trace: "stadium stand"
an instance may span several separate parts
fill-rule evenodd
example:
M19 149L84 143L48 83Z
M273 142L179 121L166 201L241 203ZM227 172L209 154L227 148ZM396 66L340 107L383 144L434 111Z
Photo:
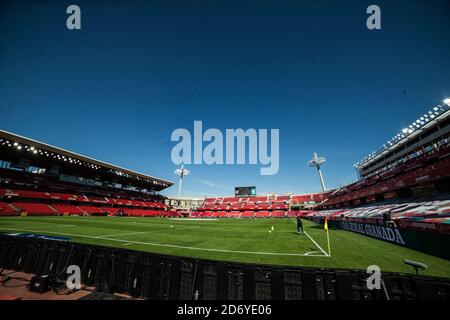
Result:
M287 212L288 211L273 211L271 215L271 217L282 218L286 216Z
M57 210L46 204L38 203L25 203L15 202L11 204L21 213L21 214L34 216L51 215L56 215L60 214L56 211Z
M14 216L18 214L16 209L11 207L10 205L6 203L0 202L0 216Z
M2 204L0 208L0 216L17 215L126 215L126 209L134 209L138 211L130 210L130 214L138 214L142 216L156 216L169 209L165 203L165 198L156 193L173 184L169 181L142 174L106 163L46 144L7 132L0 130L0 200Z
M328 192L324 193L320 193L308 195L283 195L261 196L239 197L228 197L206 198L202 206L196 211L190 212L190 217L195 218L201 217L204 218L209 218L213 217L218 218L268 218L272 217L276 218L291 217L295 217L302 214L299 210L290 210L294 200L296 208L301 208L306 203L318 204L314 201L322 201L327 198Z
M256 209L259 210L271 210L272 208L271 204L269 203L260 203L256 205Z
M383 221L383 214L389 214L394 221L398 219L405 219L424 222L437 222L450 224L450 194L446 193L433 196L427 196L416 198L401 199L395 198L375 203L362 205L355 208L327 210L309 212L306 216L314 216L327 217L331 219L336 218L351 218L354 220L360 220L364 219L367 223L371 221L376 222Z
M62 215L83 215L85 212L80 209L79 207L71 205L57 204L53 204L53 207Z
M241 216L241 212L233 211L231 213L230 211L227 215L228 218L240 218Z
M244 211L243 213L242 211L241 217L244 218L253 218L255 216L255 212L253 211Z
M21 209L31 215L53 215L57 214L64 215L87 215L116 214L120 208L140 208L162 210L168 210L167 206L162 202L140 201L129 199L107 198L103 198L88 196L81 194L55 193L24 190L12 189L0 189L0 198L8 199L9 201L20 200L15 202L20 208L13 209L9 206L3 207L3 212L15 213ZM34 201L38 200L51 202L51 206L46 205L40 206L33 202L28 202L32 199ZM116 208L112 207L105 207L105 205L116 206ZM97 207L99 204L104 206Z
M271 216L271 213L268 211L259 211L255 213L255 217L260 218L266 218Z
M80 208L79 209L87 215L106 215L107 213L105 210L99 207L83 205L78 207Z
M311 213L311 211L307 210L309 211L298 210L300 211L287 211L286 216L286 217L290 218L294 218L298 216L303 216L309 213Z
M207 218L212 217L214 213L211 211L206 211L202 212L199 216L204 217L202 218Z
M224 218L227 217L227 212L225 211L221 211L217 212L217 213L216 217L220 218Z

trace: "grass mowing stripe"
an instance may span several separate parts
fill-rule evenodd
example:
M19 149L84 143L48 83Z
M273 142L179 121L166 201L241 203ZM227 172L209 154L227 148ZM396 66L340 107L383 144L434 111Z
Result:
M45 232L58 235L63 235L79 237L94 239L99 239L111 241L121 242L146 245L153 246L175 248L200 251L216 252L229 253L246 254L265 255L288 256L293 256L316 257L329 257L324 255L311 255L291 253L264 252L243 251L237 250L218 249L204 248L185 246L147 242L128 240L116 239L96 236L98 237L77 234L60 232L48 231L43 231L26 229L12 228L0 228L0 229L5 230L11 230L29 232Z
M114 234L102 236L95 237L97 238L100 239L106 239L110 237L124 236L131 235L143 234L145 233L161 231L162 229L152 229L152 230L136 232L125 233L119 234ZM192 226L188 227L176 228L177 231L182 230L189 230L194 229L199 227L197 226ZM163 229L165 230L167 230L168 229Z
M93 238L100 239L112 237L119 236L133 235L145 233L152 232L150 231L143 231L141 232L134 232L118 234L114 234L102 236L95 237Z
M422 262L428 265L427 269L420 274L431 276L438 276L450 278L450 261L411 249L356 233L338 229L332 229L333 255L325 260L323 254L318 248L305 234L299 235L291 218L283 219L268 218L262 219L221 219L207 222L201 221L179 221L161 218L65 217L1 217L0 227L10 233L17 233L12 229L40 231L30 233L55 235L65 233L73 242L136 250L162 254L212 260L257 264L365 270L370 265L377 264L383 271L399 272L413 275L414 270L403 263L404 259ZM327 241L321 225L305 220L303 224L306 231L322 248L326 248ZM93 238L100 236L129 233L144 232L139 234L111 237L110 240ZM251 254L252 252L280 253L284 255ZM64 229L63 224L72 224L78 227ZM61 228L43 227L44 224L54 226L61 225ZM198 248L201 250L183 249L184 247ZM204 249L219 249L223 251L209 251ZM285 254L304 254L306 255L290 256ZM163 245L169 244L173 247L152 245L152 244Z

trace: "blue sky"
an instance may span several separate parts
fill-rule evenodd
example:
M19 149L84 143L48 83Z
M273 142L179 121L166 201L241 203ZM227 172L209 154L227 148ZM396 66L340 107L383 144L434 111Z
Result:
M259 165L190 165L191 175L184 181L185 195L233 195L234 186L256 185L258 193L314 192L321 190L317 173L306 165L314 151L328 159L323 168L327 187L337 187L345 178L354 174L353 164L378 147L400 130L450 94L450 4L446 0L420 1L238 1L83 1L3 1L0 6L0 128L142 172L176 181L170 155L174 143L169 140L172 130L179 128L193 129L193 120L202 120L204 128L280 128L280 170L276 176L259 176ZM70 31L65 27L66 7L78 3L82 12L82 30ZM366 7L371 4L380 5L382 15L382 30L370 31L366 28ZM174 186L163 193L175 194L178 188Z

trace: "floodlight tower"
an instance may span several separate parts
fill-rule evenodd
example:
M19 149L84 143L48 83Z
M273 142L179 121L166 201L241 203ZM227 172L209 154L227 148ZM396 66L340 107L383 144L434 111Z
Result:
M184 168L184 165L182 164L180 169L177 169L173 172L176 174L180 177L179 183L178 196L179 197L181 196L181 192L182 188L183 178L188 175L189 175L190 171Z
M316 167L318 171L322 188L323 191L326 191L326 187L325 186L323 177L320 166L325 162L325 158L323 157L318 157L316 152L315 154L314 152L313 157L309 162L308 160L308 165L311 167Z

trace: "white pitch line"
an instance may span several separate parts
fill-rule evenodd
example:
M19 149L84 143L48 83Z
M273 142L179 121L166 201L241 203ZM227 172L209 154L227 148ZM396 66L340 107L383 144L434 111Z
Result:
M292 256L315 257L328 257L328 255L310 255L290 253L263 252L241 251L236 250L216 249L194 247L173 245L169 244L164 244L148 242L126 240L109 238L101 238L101 240L105 240L119 242L129 243L153 246L175 248L191 250L200 251L231 253L247 254L264 255ZM53 234L72 236L86 238L95 239L99 239L98 237L76 234L60 232L49 231L35 230L26 229L10 228L0 228L0 229L7 230L11 230L29 232L45 232Z
M309 256L315 254L315 253L319 253L321 251L311 251L313 252L309 252L305 253L305 256Z
M310 236L305 230L304 232L315 245L327 256L329 256L327 252L325 252L325 250Z
M140 232L135 232L119 234L114 234L102 236L95 237L93 238L99 239L113 237L118 236L122 236L138 234L152 232L150 231L144 231Z
M314 240L305 230L303 231L308 237L316 246L317 247L322 251L322 253L328 257L331 256ZM294 219L292 219L293 223L296 223Z
M111 235L99 236L95 238L102 239L106 239L110 237L122 236L138 234L147 233L155 231L159 231L157 230L148 230L150 231L135 232L119 234L113 234ZM177 227L173 229L178 231L181 230L200 228L200 226L197 226L193 225L195 226L181 227Z
M46 228L58 228L71 227L75 227L78 225L70 224L57 224L39 223L32 223L35 224L39 227Z

